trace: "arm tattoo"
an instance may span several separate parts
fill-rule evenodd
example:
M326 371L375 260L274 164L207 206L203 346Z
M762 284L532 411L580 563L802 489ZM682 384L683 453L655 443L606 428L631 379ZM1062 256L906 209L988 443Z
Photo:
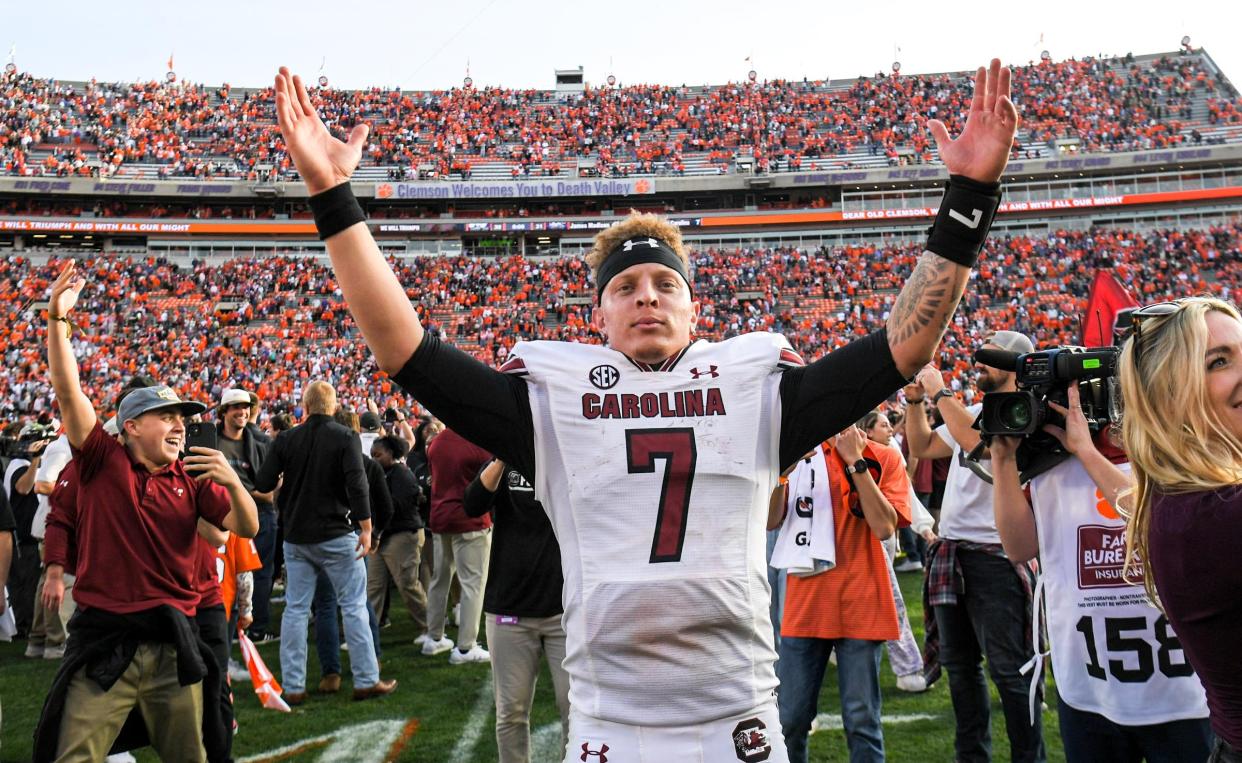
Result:
M888 323L889 338L896 344L901 344L914 338L928 327L935 325L937 344L945 329L964 288L964 284L956 284L957 267L954 263L931 252L923 252L905 287L899 295L891 313Z

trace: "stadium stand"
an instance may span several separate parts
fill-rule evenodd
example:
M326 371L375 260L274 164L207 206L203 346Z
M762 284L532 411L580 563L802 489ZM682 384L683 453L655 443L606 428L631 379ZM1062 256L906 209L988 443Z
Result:
M374 129L356 181L450 178L479 180L578 175L715 175L737 171L740 161L758 173L935 163L925 124L928 117L940 118L954 131L971 96L972 78L962 73L916 75L886 75L842 81L779 80L712 86L641 85L589 88L579 94L491 88L420 92L375 88L359 91L320 89L314 94L326 122L344 127L365 119ZM15 71L0 77L0 168L6 175L275 180L289 178L293 172L274 124L272 91L178 83L61 82ZM1014 155L1033 159L1064 152L1132 151L1242 141L1242 120L1237 93L1205 53L1166 54L1042 62L1014 68L1014 99L1024 120Z
M111 400L126 377L159 369L174 387L196 399L217 399L223 388L246 385L266 400L295 400L305 380L326 375L338 383L343 399L356 406L378 391L385 398L397 391L378 370L355 329L326 264L312 257L240 258L220 264L181 267L153 258L94 257L84 261L89 282L79 307L84 333L77 339L84 384L95 400ZM1232 297L1242 276L1242 223L1200 229L1139 231L1107 228L994 238L989 242L979 270L941 350L939 363L965 384L971 367L970 353L986 330L1004 326L1028 333L1040 344L1075 343L1092 277L1098 268L1109 268L1145 302L1202 291ZM882 248L870 245L825 249L771 248L694 250L695 292L704 305L698 335L719 339L760 328L782 332L810 358L880 326L922 247L915 245ZM590 287L583 262L577 257L480 259L462 256L395 260L398 275L430 326L486 362L500 363L519 339L600 340L590 327ZM0 262L0 324L7 326L0 380L0 414L50 411L51 399L42 352L44 324L33 311L59 268L55 261L14 256Z

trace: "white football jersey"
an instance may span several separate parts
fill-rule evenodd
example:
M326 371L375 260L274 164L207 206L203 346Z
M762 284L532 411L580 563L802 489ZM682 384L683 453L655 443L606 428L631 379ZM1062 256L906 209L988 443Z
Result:
M587 716L630 725L671 726L704 723L744 712L770 700L777 685L766 569L765 529L768 500L777 483L781 370L803 363L779 334L751 333L719 343L697 341L655 370L606 347L560 342L520 342L502 370L525 375L535 429L536 495L546 508L559 543L564 575L564 626L567 637L565 668L571 677L570 704Z
M1204 690L1190 666L1166 617L1148 602L1140 580L1137 585L1123 579L1125 544L1125 521L1101 493L1078 459L1071 459L1034 478L1030 484L1031 500L1037 525L1053 668L1059 696L1074 709L1100 714L1121 725L1145 725L1203 717L1208 715ZM1118 464L1123 471L1129 472L1129 464Z

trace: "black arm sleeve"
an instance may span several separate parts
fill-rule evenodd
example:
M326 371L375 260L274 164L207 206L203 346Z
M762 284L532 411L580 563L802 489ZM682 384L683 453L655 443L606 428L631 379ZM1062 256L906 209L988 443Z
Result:
M463 509L467 516L474 518L482 516L491 510L498 492L503 484L505 475L502 471L501 482L496 492L490 491L483 485L481 478L482 474L482 469L467 487L464 494L463 503Z
M784 371L780 386L782 407L779 452L782 473L807 452L860 419L907 383L897 368L889 347L885 328L847 344L808 365Z
M533 483L535 462L534 429L526 383L522 379L493 369L446 343L427 331L421 344L394 379L446 425L474 444L503 460Z

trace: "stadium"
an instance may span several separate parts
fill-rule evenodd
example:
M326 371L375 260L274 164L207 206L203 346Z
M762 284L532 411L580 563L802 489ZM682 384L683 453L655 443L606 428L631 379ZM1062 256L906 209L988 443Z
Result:
M885 325L923 250L949 176L926 124L934 116L957 136L974 95L973 72L908 73L895 63L891 71L854 79L766 80L756 75L714 86L618 85L613 77L593 83L581 68L554 70L547 90L476 87L470 79L447 91L335 90L324 76L309 95L326 126L340 138L364 121L372 128L351 183L371 233L430 333L499 369L522 340L604 341L593 321L596 289L584 259L596 234L636 211L663 215L680 230L700 311L695 337L717 342L755 331L776 332L809 362ZM279 412L302 416L302 394L311 379L328 379L346 409L425 411L374 359L353 319L316 227L308 192L281 137L274 89L200 85L179 80L171 65L164 82L64 82L8 67L0 77L0 418L13 442L27 423L59 418L46 352L50 288L69 259L87 280L73 317L82 388L106 418L129 377L147 373L189 400L218 401L227 388L251 389L262 402L261 424ZM1107 273L1141 305L1203 293L1234 300L1242 268L1242 97L1207 52L1186 40L1180 49L1110 57L1044 58L1012 69L1012 98L1021 120L1001 182L1004 193L976 270L933 358L953 390L976 402L972 353L992 330L1021 331L1039 347L1089 344L1083 318L1097 275ZM383 673L401 677L400 693L371 703L316 699L287 716L266 710L245 684L235 686L237 760L497 760L489 666L449 667L418 655L401 599L392 597L392 628L381 632ZM885 739L891 759L953 760L953 714L946 679L922 695L894 692L884 664ZM27 760L54 662L24 660L17 641L2 645L3 760ZM847 760L834 673L828 669L810 760ZM559 760L557 710L545 667L530 720L536 760ZM1054 710L1043 713L1047 760L1065 760ZM992 712L997 760L1009 760L1003 717ZM909 604L920 598L921 581L900 577ZM277 645L259 647L277 674ZM920 610L911 607L915 635L925 633ZM1053 708L1056 686L1050 676L1045 704Z

